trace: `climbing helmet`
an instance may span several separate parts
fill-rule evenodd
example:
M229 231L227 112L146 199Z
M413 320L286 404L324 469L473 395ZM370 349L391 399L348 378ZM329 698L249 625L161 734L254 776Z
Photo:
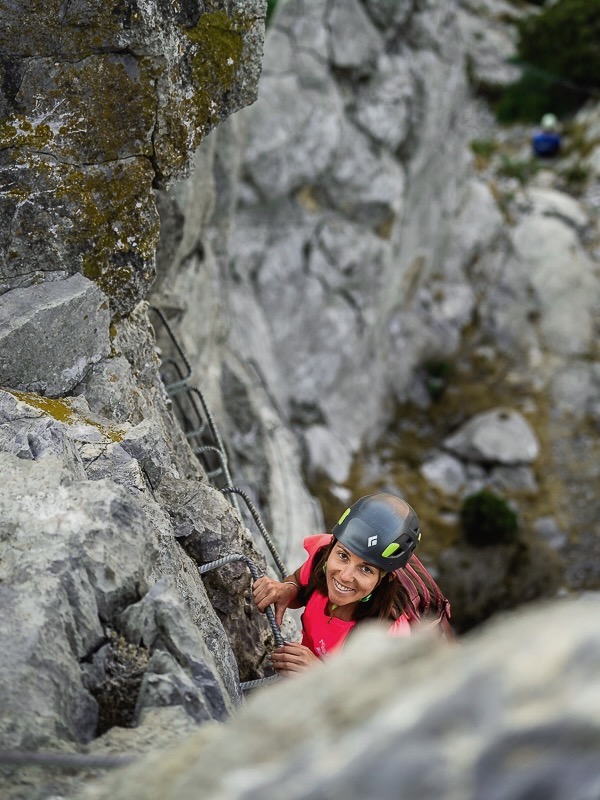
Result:
M558 125L558 121L555 115L551 113L547 113L543 115L540 124L543 129L549 131L555 131Z
M377 493L363 497L346 509L332 530L333 536L352 552L371 564L387 572L392 571L405 566L421 538L419 518L413 508L405 501L389 493Z

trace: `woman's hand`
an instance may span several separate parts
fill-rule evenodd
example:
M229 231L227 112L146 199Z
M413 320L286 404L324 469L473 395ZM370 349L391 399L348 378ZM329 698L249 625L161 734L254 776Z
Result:
M321 663L320 659L309 649L299 643L287 643L273 651L271 658L272 665L278 674L283 676L287 676L303 672L316 664Z
M275 618L278 625L281 626L283 619L284 612L294 600L298 593L298 587L291 583L280 582L263 575L253 583L252 587L253 599L260 612L264 612L269 605L274 604Z

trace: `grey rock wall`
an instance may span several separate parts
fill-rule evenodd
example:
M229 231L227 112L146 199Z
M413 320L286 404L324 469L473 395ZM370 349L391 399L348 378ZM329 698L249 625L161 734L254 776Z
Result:
M309 532L321 530L323 524L320 511L305 487L298 442L278 404L279 388L266 383L255 359L246 359L245 353L229 341L232 324L243 327L244 336L252 340L258 348L269 346L270 333L264 327L257 331L250 296L236 298L236 294L227 277L228 252L239 188L239 175L244 136L244 126L237 115L211 134L196 152L194 174L168 191L157 193L161 219L161 237L157 255L158 275L150 300L166 315L189 359L192 369L191 381L199 387L219 424L226 446L233 483L248 493L275 539L282 558L292 569L302 557L302 538ZM177 356L165 331L156 327L164 359ZM256 537L256 544L272 562L252 518L245 513L245 523Z
M239 552L264 572L266 565L232 503L214 488L173 413L173 404L160 377L160 354L144 297L154 279L159 220L155 195L189 172L197 146L213 127L255 97L260 67L265 8L262 0L237 2L109 4L4 3L0 9L0 446L0 558L1 610L0 750L80 752L99 736L110 753L121 750L123 731L139 727L139 741L165 741L200 724L225 719L241 703L240 679L255 678L272 635L264 618L247 602L251 576L241 562L228 565L216 577L200 578L198 560ZM0 784L2 798L40 798L64 792L71 777L60 771L6 766L3 761Z
M3 478L0 490L1 608L0 749L78 751L110 728L142 725L150 713L160 728L160 711L177 705L193 724L225 719L241 703L240 679L255 677L272 636L262 617L247 604L250 575L240 562L222 569L218 580L201 580L196 564L234 552L251 558L261 571L266 566L228 500L208 485L197 465L195 474L186 473L196 461L180 458L159 426L159 402L154 402L154 414L135 424L103 417L91 410L84 397L51 399L27 392L0 391L0 456ZM20 798L29 784L28 798L45 797L51 786L64 786L65 776L42 775L17 769L3 769L0 785L3 798Z
M445 646L423 634L410 640L393 640L375 629L357 635L344 652L320 668L256 694L236 718L208 737L190 737L171 753L141 761L77 796L84 800L187 800L201 795L213 798L337 798L396 800L399 796L429 800L480 800L484 798L519 800L536 796L562 800L583 800L597 795L600 779L597 751L600 741L598 671L600 652L597 624L598 597L587 600L551 604L497 620L455 647Z
M506 60L515 47L516 21L533 9L503 2L330 3L300 0L281 5L267 40L259 101L240 115L247 129L236 223L231 240L227 288L233 313L229 343L262 377L281 415L299 439L304 473L330 506L329 519L349 498L383 486L405 493L423 515L432 566L448 543L461 547L460 506L466 495L486 485L506 497L520 512L524 538L533 550L542 546L535 532L538 519L553 517L559 530L568 532L559 551L563 574L559 583L577 590L597 587L598 499L598 416L593 394L598 385L598 180L589 156L597 136L597 103L580 112L565 140L564 156L548 164L535 160L530 149L531 128L520 125L501 127L475 93L482 87L502 87L516 75ZM451 462L452 478L440 482L430 465L448 466L442 444L500 405L512 416L522 416L540 444L526 466L500 466L513 435L501 435L480 466L467 460ZM579 169L587 178L576 188L568 176ZM449 370L445 380L434 374L436 368Z
M236 3L192 2L170 6L155 2L130 5L117 2L65 4L54 2L3 3L0 18L0 51L4 54L0 76L0 172L3 189L0 199L0 256L3 262L0 291L29 284L48 273L72 274L79 271L96 282L110 298L114 313L128 312L144 296L154 277L159 222L152 188L169 184L188 170L191 155L204 136L219 122L255 98L264 28L263 0L240 0Z
M527 706L539 751L573 708L557 658L582 692L584 711L595 707L585 668L595 669L590 611L552 610L552 621L569 637L551 637L539 616L467 645L465 658L444 654L422 664L418 640L401 651L388 642L360 644L333 668L332 686L307 675L308 693L284 685L241 720L240 747L234 730L219 725L240 704L239 676L254 677L270 644L270 632L248 602L249 575L239 563L201 580L195 563L240 550L265 569L264 549L229 502L213 488L177 422L158 371L171 346L162 334L157 349L144 298L154 277L159 217L161 232L152 302L168 316L191 359L193 375L223 427L234 476L257 500L290 567L302 559L301 538L322 524L304 484L303 469L345 486L354 453L381 428L395 400L423 401L422 362L456 354L475 319L498 350L523 362L512 377L551 390L552 446L582 508L581 557L569 565L574 585L595 579L594 504L588 501L598 459L561 460L566 449L586 455L587 435L563 445L563 426L595 419L597 269L586 249L591 223L584 210L543 185L498 204L498 187L488 173L473 173L462 112L467 106L465 17L453 3L297 0L283 4L268 43L260 101L197 144L218 121L256 97L264 3L240 0L235 3L108 5L7 4L0 15L1 68L0 192L0 345L0 400L2 637L1 746L112 753L163 746L202 724L203 761L191 741L174 774L141 766L132 786L118 776L109 792L184 797L203 789L232 797L370 793L361 780L373 758L381 767L380 796L397 796L399 783L420 796L465 797L473 784L486 797L518 796L551 785L566 798L592 791L596 777L579 745L581 729L596 731L587 720L567 728L562 742L577 770L555 773L533 757L531 771L508 776L502 765L520 751L520 734L503 736L518 716L516 700L498 704L498 697L538 697L525 676L544 665L544 703ZM60 773L2 767L2 796L29 800L75 792L77 780ZM483 567L454 550L446 561L488 615L498 608L482 590ZM349 714L337 728L343 698L360 686L372 691L355 727L378 733L364 752ZM389 731L404 745L415 733L425 744L402 774L391 769ZM397 709L389 704L401 671L416 684L430 670L433 677ZM454 459L448 468L457 490L488 478ZM533 471L497 467L493 480L536 488ZM501 594L510 560L500 551L483 560ZM526 642L505 675L507 643ZM556 520L545 514L543 528L563 541ZM321 768L331 756L348 782ZM534 716L555 698L557 717ZM516 577L533 584L525 558ZM281 766L268 759L290 742ZM256 737L259 720L266 725L273 738ZM303 771L310 747L315 774ZM186 758L198 763L189 774L180 768Z
M108 300L96 285L79 274L68 279L49 282L11 291L0 296L0 386L11 386L19 390L33 391L54 397L68 394L84 377L94 365L110 353Z
M305 464L313 477L323 474L341 483L347 477L354 452L383 420L390 395L407 396L413 370L441 340L424 317L420 295L447 266L445 246L465 191L466 154L460 132L460 110L466 99L463 45L454 4L408 3L328 3L312 0L283 4L267 39L260 95L257 103L243 114L248 128L240 201L230 255L231 295L235 313L231 340L247 360L255 360L284 412L303 436ZM460 292L465 282L458 261L447 276ZM468 304L460 319L470 317Z

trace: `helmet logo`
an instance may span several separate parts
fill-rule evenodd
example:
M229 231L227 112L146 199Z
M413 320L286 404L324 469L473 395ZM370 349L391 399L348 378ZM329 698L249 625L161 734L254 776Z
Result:
M378 540L378 539L377 535L372 536L368 537L368 541L367 543L368 547L372 547L376 545Z

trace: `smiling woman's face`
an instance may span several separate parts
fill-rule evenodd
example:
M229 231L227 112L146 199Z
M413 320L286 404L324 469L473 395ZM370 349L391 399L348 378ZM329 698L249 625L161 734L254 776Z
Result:
M347 605L358 602L370 594L377 585L382 574L381 570L350 551L339 542L336 542L327 560L326 578L329 600L337 606Z

